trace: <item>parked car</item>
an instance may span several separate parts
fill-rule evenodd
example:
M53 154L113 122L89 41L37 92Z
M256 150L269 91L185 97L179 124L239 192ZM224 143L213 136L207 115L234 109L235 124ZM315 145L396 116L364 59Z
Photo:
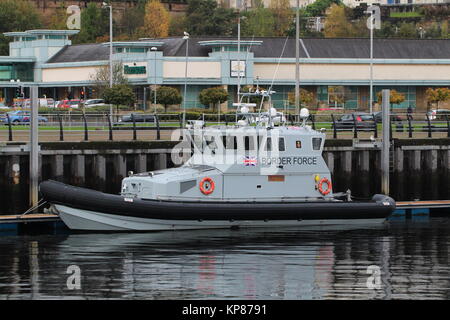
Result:
M433 109L428 112L427 113L429 117L430 120L446 120L446 115L450 120L450 110L446 109Z
M403 118L397 114L391 112L390 115L391 120L395 122L400 123L403 121ZM375 118L376 123L381 123L382 121L382 111L378 111L373 114Z
M356 112L355 113L342 115L335 123L336 130L353 130L355 126L355 122L356 120L356 126L358 130L373 130L376 123L374 120L372 115L368 113ZM354 114L355 119L353 117Z
M12 124L27 124L30 122L31 116L30 111L17 110L16 111L8 112L9 118ZM4 123L6 126L8 123L8 119L7 115L4 115L0 116L0 122ZM38 121L41 122L48 122L47 118L42 116L38 116Z
M133 122L132 117L131 115L133 114L135 122L154 122L155 120L155 116L151 114L134 113L130 114L124 115L119 119L119 123L129 122Z
M61 100L58 105L58 108L79 108L79 106L81 102L81 100L78 100L74 99L72 100Z
M104 106L106 105L103 99L89 99L84 102L84 107L87 108L100 106Z

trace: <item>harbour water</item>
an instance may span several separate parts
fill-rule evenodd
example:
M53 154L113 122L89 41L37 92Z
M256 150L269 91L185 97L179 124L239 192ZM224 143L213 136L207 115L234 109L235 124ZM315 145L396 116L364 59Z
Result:
M371 228L331 228L326 226L308 229L298 228L271 230L232 230L138 233L103 233L13 236L0 236L0 299L450 299L450 219L443 218L414 217L410 220L392 218L387 224Z

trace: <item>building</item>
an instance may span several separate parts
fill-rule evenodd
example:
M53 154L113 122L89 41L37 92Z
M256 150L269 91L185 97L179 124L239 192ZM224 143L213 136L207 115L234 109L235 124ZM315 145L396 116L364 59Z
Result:
M236 38L214 37L190 38L188 48L187 78L185 78L186 56L186 41L180 37L113 43L113 60L123 62L123 72L135 89L141 105L145 90L153 84L177 87L183 93L184 83L187 82L186 107L191 108L203 108L197 97L202 89L215 86L222 86L228 90L230 98L226 107L231 108L236 99L237 85L259 85L264 88L272 87L277 93L273 96L277 108L289 108L288 93L294 90L295 82L295 43L293 39L279 38L270 38L241 39L241 52L237 52L237 42ZM69 97L78 99L81 91L90 92L88 88L93 86L93 77L99 68L109 64L109 43L72 45L69 37L78 31L60 30L31 30L23 32L9 32L4 35L14 38L10 45L10 56L0 57L0 98L9 104L13 100L18 81L24 85L32 81L39 85L39 94L57 100ZM369 39L302 39L300 45L300 85L314 94L314 100L310 106L337 106L353 110L367 110L369 106ZM384 88L393 88L405 94L406 100L394 108L403 109L410 107L419 110L427 110L425 92L428 87L450 87L450 40L374 39L373 81L375 93ZM239 62L241 66L241 75L238 79Z

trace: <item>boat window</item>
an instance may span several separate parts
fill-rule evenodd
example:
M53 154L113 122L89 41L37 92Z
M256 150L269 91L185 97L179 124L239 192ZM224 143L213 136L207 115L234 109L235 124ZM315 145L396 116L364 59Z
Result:
M245 136L244 139L245 151L254 150L255 150L255 137L253 136Z
M235 150L237 145L237 140L236 136L225 136L222 138L227 138L223 140L227 142L225 143L224 141L224 145L226 149L228 149Z
M268 137L267 136L266 141L264 148L264 151L272 151L272 142L270 137Z
M319 138L316 137L312 138L313 151L314 150L320 150L322 141L322 138Z
M285 142L283 137L280 137L279 140L279 151L285 151Z
M296 143L296 148L302 148L302 142L299 140L297 140Z

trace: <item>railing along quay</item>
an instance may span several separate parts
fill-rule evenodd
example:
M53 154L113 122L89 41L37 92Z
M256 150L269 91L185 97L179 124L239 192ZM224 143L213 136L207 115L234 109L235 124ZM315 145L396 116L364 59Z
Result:
M131 115L129 122L121 122L117 115L112 116L115 120L111 121L109 114L92 114L84 113L70 114L55 113L51 114L39 114L48 121L40 121L39 136L41 141L76 141L127 140L170 140L170 135L173 130L182 128L182 114L149 114L146 121L140 121L138 113ZM355 113L347 115L347 120L342 121L343 114L312 114L307 122L314 128L326 132L328 139L371 137L377 139L381 131L381 125L373 113L370 119L363 119ZM392 115L391 120L391 139L398 138L419 138L450 137L450 120L448 116L443 116L440 120L431 119L428 114L412 114ZM27 141L28 134L27 123L13 122L6 113L4 126L0 131L0 141ZM235 114L200 114L196 120L203 120L206 126L218 124L234 124L237 118ZM295 116L287 113L284 120L290 125L295 125L299 124Z

